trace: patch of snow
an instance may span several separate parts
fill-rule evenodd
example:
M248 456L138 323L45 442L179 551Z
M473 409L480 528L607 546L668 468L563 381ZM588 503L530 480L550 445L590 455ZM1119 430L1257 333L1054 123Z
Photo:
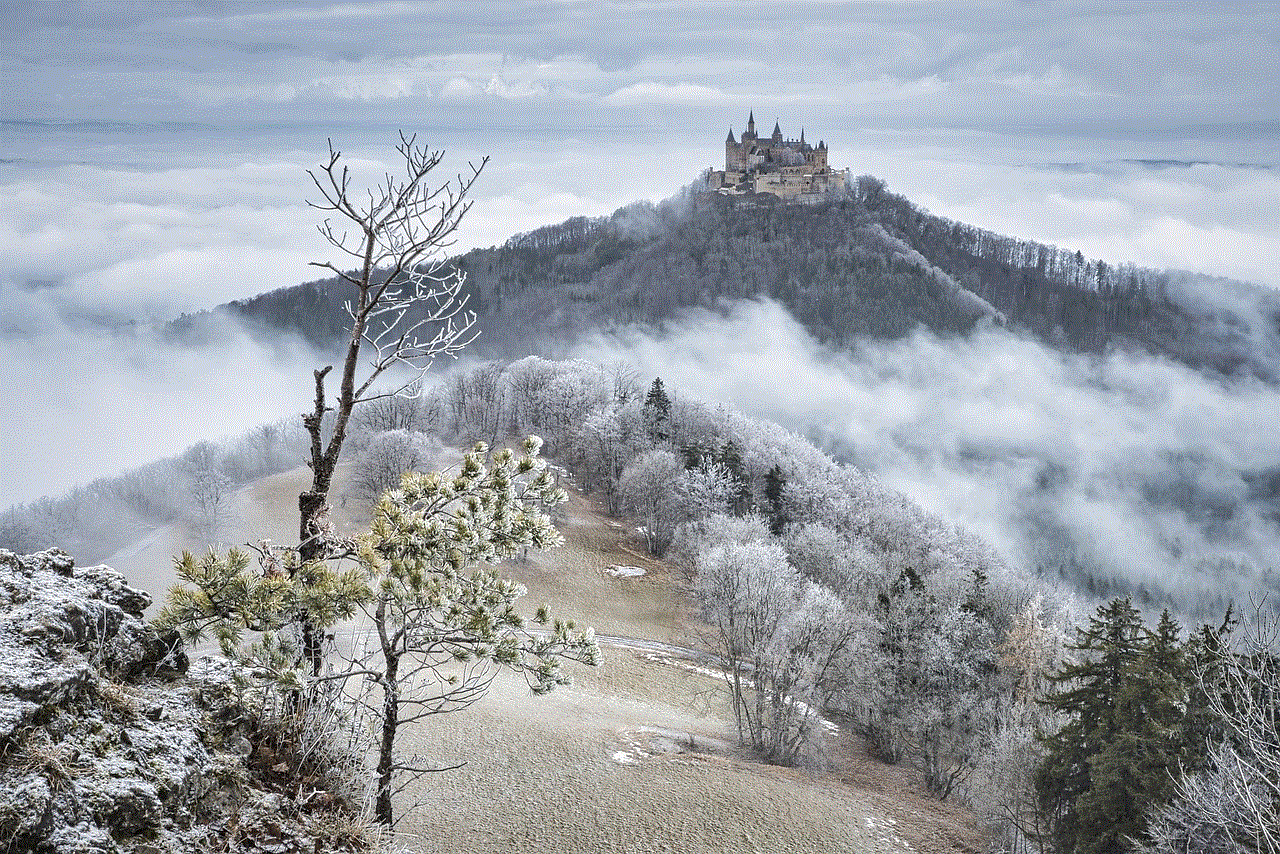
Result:
M625 765L634 764L638 764L639 759L629 752L625 751L617 751L612 754L612 759L619 764Z
M637 566L617 565L611 565L604 571L609 575L615 578L627 578L638 577L646 575L646 570Z
M909 852L915 852L914 846L896 834L897 819L889 817L876 819L871 816L865 816L867 830L875 832L879 840L891 846L895 846Z

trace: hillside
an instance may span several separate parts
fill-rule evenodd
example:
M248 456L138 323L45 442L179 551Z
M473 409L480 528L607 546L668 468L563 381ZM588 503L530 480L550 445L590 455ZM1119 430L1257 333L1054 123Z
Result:
M491 357L554 352L585 332L631 324L657 324L690 306L714 307L724 300L767 296L783 304L818 340L840 347L862 336L899 339L921 326L940 334L963 334L984 320L1020 328L1061 349L1097 353L1116 347L1144 350L1225 374L1250 374L1274 381L1280 350L1280 295L1253 285L1086 259L1081 253L996 234L929 214L873 178L863 176L845 198L813 206L782 205L762 196L745 201L687 193L657 205L637 202L600 219L575 218L513 237L500 247L471 251L454 260L467 273L471 307L478 311L483 334L477 347ZM330 343L342 333L344 293L332 279L277 290L216 308L264 332L289 329L320 345ZM168 330L176 337L199 339L209 315L205 313L179 318Z
M723 681L683 658L683 648L701 648L704 630L692 616L684 572L670 562L647 557L642 538L570 485L570 498L561 528L567 543L557 550L501 565L501 572L528 587L527 608L546 600L600 631L606 660L598 669L575 667L575 686L534 698L521 678L502 676L489 697L462 713L436 716L406 734L405 750L430 757L434 765L466 760L464 768L424 777L404 792L399 809L409 811L400 828L407 850L497 852L520 851L847 851L865 854L899 851L980 851L985 843L976 817L964 807L930 798L910 765L888 766L869 758L862 740L846 726L827 735L827 768L782 768L757 762L738 749ZM292 520L288 497L303 486L306 470L297 469L253 482L236 494L238 520L230 536L285 534ZM115 563L152 590L162 590L175 580L156 547L198 548L194 535L176 527L120 553ZM335 509L335 522L343 531L361 526L363 511L354 499ZM645 569L640 577L613 577L605 570L619 564Z

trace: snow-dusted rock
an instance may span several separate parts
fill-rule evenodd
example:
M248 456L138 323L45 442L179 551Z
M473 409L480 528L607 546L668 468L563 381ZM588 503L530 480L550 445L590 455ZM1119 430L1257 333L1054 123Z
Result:
M151 599L107 567L75 568L70 557L56 549L22 557L0 549L0 850L52 854L180 854L208 850L254 850L258 839L294 850L316 851L316 837L294 803L262 789L246 758L258 733L231 688L232 669L224 664L202 662L191 674L176 635L162 636L141 619ZM266 830L244 819L262 815Z

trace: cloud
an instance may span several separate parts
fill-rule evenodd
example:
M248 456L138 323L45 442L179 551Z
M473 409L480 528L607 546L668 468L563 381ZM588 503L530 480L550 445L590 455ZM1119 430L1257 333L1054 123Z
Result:
M721 314L696 310L658 335L640 332L591 338L573 355L605 363L627 361L647 377L662 376L672 388L710 401L727 401L752 414L807 432L943 517L979 533L1017 565L1054 574L1075 560L1105 576L1185 596L1184 603L1211 601L1217 593L1241 598L1275 583L1280 554L1276 498L1258 492L1258 474L1273 471L1280 454L1280 435L1261 413L1280 411L1280 390L1256 382L1229 384L1162 359L1117 352L1104 357L1069 356L995 328L966 338L941 339L923 331L900 342L866 342L850 355L823 349L775 302L744 302Z
M154 170L112 166L64 165L0 177L8 202L0 212L0 277L12 283L41 282L57 288L57 299L71 311L109 311L138 319L161 319L260 291L295 284L311 276L306 262L327 253L314 228L315 214L301 203L306 177L302 163L241 163L225 167L183 167Z
M495 74L489 80L484 89L486 93L505 99L526 99L544 97L549 93L546 84L536 81L522 80L508 81Z
M176 115L241 119L243 105L275 102L272 120L306 119L314 102L295 95L327 87L334 99L355 105L381 103L380 119L393 119L403 93L439 92L452 74L487 83L494 75L520 97L565 91L596 99L614 115L640 104L721 104L740 99L842 105L841 120L995 128L1017 125L1133 128L1139 140L1175 122L1217 125L1272 121L1280 108L1274 81L1280 71L1280 25L1264 4L1202 5L1152 2L1126 8L1104 3L1005 7L959 3L863 3L853 15L842 4L757 4L749 15L725 15L722 4L703 2L624 5L520 1L496 7L464 2L433 4L427 15L415 4L257 4L254 9L178 4L81 8L20 4L0 41L8 62L1 78L13 115L41 118L70 117L168 119ZM465 56L490 57L480 68L465 62Z
M643 104L667 104L718 105L730 103L734 100L721 90L704 85L685 83L670 84L649 80L645 80L620 88L608 94L602 99L605 103L616 106L631 106Z
M465 77L453 76L445 83L440 92L440 98L445 101L472 100L480 94L481 90Z
M301 413L307 408L309 371L321 362L300 343L287 341L265 349L231 324L221 327L208 347L190 348L171 344L145 328L113 333L94 326L68 326L41 292L20 292L0 283L0 302L9 310L23 313L24 334L0 334L0 383L11 393L0 413L0 471L0 507L58 493L172 454L198 441L235 435L253 426Z

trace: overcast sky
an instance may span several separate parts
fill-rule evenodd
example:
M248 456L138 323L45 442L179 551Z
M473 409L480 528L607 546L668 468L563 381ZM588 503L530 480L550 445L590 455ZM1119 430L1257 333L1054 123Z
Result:
M6 112L19 118L151 120L379 118L399 124L409 114L482 128L505 121L564 127L645 123L679 115L666 107L704 109L717 119L756 107L770 121L778 111L858 122L961 126L1005 130L1011 125L1142 135L1186 133L1273 134L1280 111L1280 12L1273 3L831 3L810 1L796 4L515 2L493 3L20 3L8 13L4 36Z
M57 3L1 1L6 24L0 32L0 373L0 383L20 389L29 406L0 416L0 506L178 450L211 429L234 431L236 421L183 424L184 401L175 399L171 419L151 420L125 395L83 390L61 354L105 359L104 389L140 388L152 376L138 367L140 342L99 341L85 324L106 317L155 320L316 277L306 262L329 257L314 230L305 169L316 164L330 135L365 175L386 169L395 128L407 129L448 150L451 171L485 154L492 156L456 248L499 243L512 234L575 215L602 215L634 199L662 199L722 160L725 131L741 132L749 109L767 132L778 119L785 133L829 142L832 164L884 177L894 189L936 213L1117 262L1176 267L1280 286L1280 6L1269 3L619 3ZM78 402L91 399L100 420L120 419L120 431L146 440L107 442L66 467L65 448L83 448ZM236 389L170 373L187 361L165 360L166 380L200 398L236 396ZM254 419L288 415L298 403L251 408ZM255 393L252 371L244 370L245 394Z

